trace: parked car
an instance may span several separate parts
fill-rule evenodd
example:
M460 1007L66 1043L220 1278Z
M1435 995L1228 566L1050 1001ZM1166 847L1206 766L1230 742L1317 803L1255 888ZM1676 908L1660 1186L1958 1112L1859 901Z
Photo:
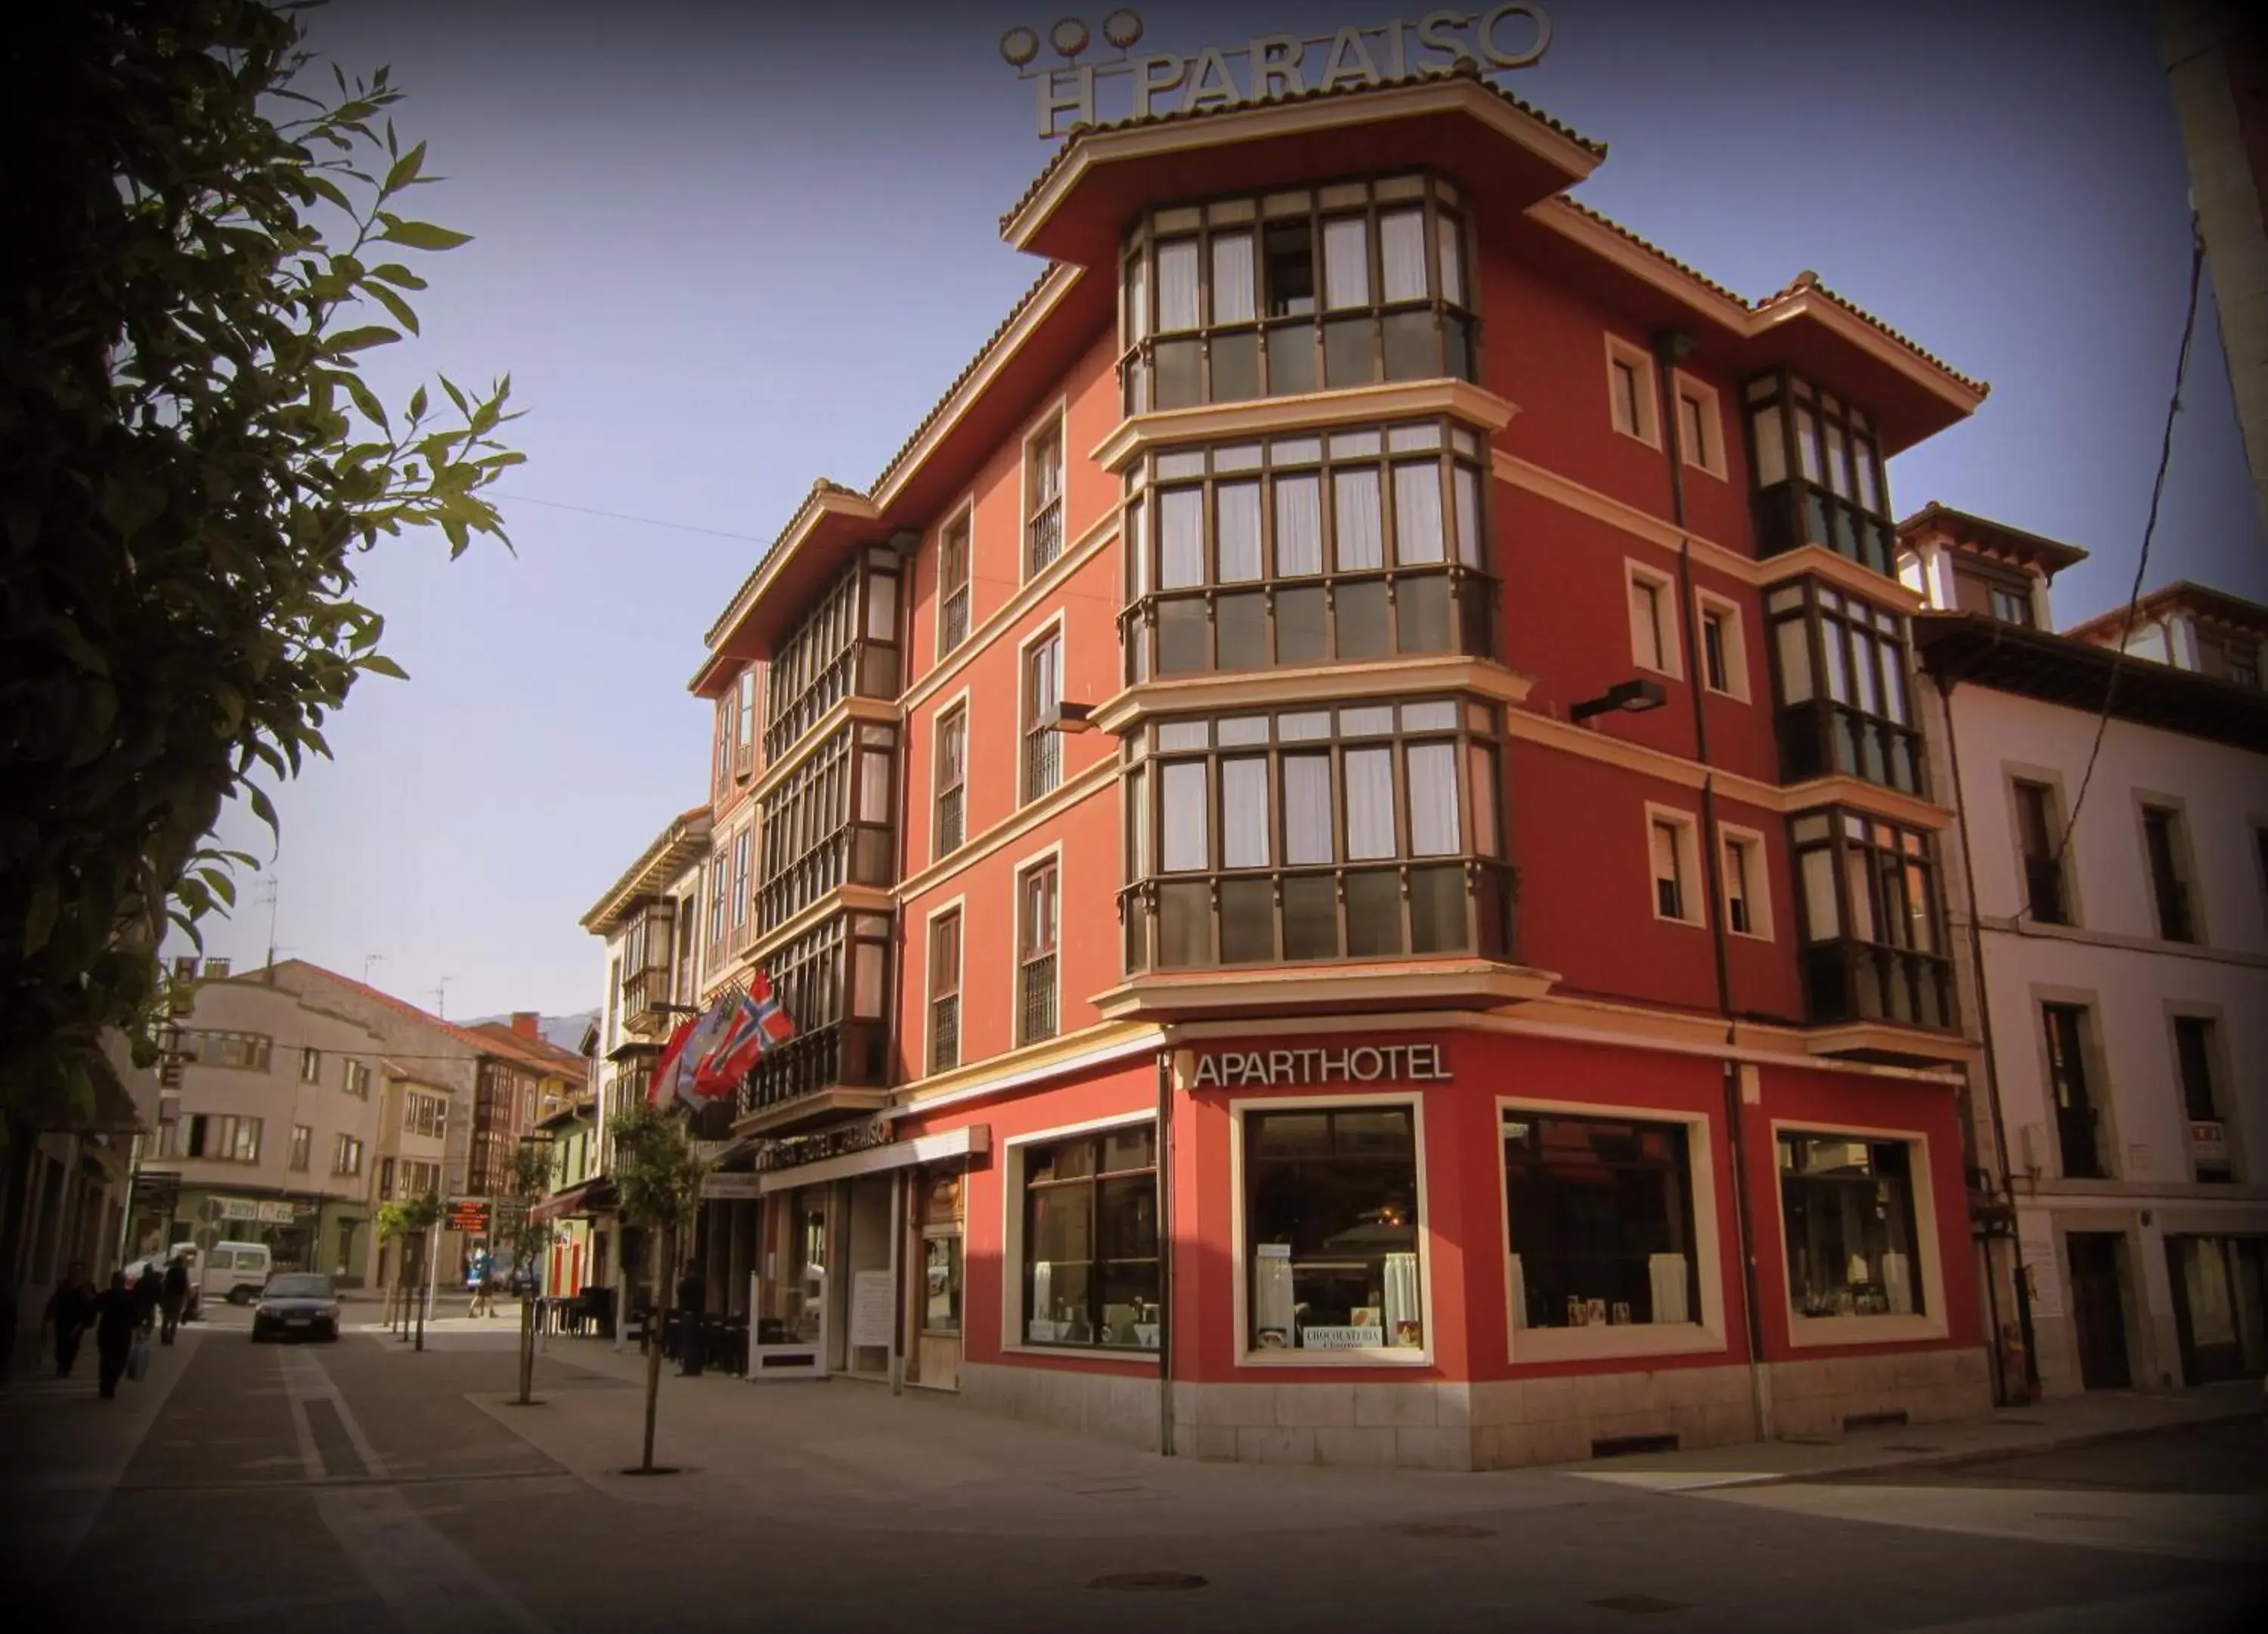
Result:
M252 1331L253 1342L298 1336L335 1342L340 1333L340 1308L332 1278L318 1273L286 1272L269 1277L254 1307Z

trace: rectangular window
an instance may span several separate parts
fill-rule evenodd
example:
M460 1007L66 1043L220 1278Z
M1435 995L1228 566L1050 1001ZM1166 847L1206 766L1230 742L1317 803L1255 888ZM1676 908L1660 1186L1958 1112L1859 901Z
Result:
M1626 564L1632 658L1639 666L1673 676L1679 673L1670 580L1632 564Z
M1019 1044L1027 1044L1055 1037L1058 1030L1057 972L1059 887L1057 865L1052 859L1026 871L1019 879Z
M2066 1178L2088 1179L2109 1178L2100 1115L2094 1105L2089 1077L2089 1017L2085 1006L2048 1003L2042 1009L2050 1089L2055 1114L2061 1171Z
M1693 875L1697 872L1692 865L1694 826L1690 819L1656 815L1650 820L1650 853L1655 916L1686 923L1699 924L1698 915L1691 911Z
M731 920L733 930L737 931L746 926L751 897L750 889L751 828L743 827L733 840Z
M2053 791L2043 784L2018 780L2012 785L2024 876L2027 914L2038 924L2070 924L2065 899L2062 867L2058 854L2060 824L2056 819Z
M1503 1125L1515 1329L1686 1323L1698 1320L1698 1290L1687 1129L1683 1125L1506 1110Z
M1699 643L1704 683L1710 691L1745 702L1750 697L1742 621L1737 607L1707 593L1697 593L1699 622Z
M1643 350L1610 335L1606 337L1611 423L1616 431L1652 445L1658 444L1654 408L1654 378L1653 359Z
M1426 1344L1419 1253L1421 1223L1414 1110L1406 1105L1247 1112L1243 1120L1245 1239L1248 1248L1248 1343L1252 1350L1420 1350Z
M935 739L936 825L933 854L939 860L961 848L965 839L967 710L964 704L939 717Z
M1143 1350L1157 1349L1160 1331L1156 1148L1153 1125L1145 1122L1026 1148L1022 1161L1023 1342L1038 1344Z
M1992 617L1999 621L2020 626L2030 627L2033 623L2031 598L2026 594L1998 585L1990 588L1990 610Z
M971 519L965 515L946 527L940 537L939 561L939 652L940 657L954 651L967 637L969 623L970 599L969 586Z
M1756 836L1724 833L1722 863L1727 926L1732 933L1768 938L1771 935L1768 902L1764 890L1766 875L1761 839Z
M2230 1164L2228 1135L2220 1109L2215 1078L2215 1024L2210 1018L2179 1014L2172 1021L2185 1119L2190 1123L2189 1144L2195 1178L2202 1181L2226 1181L2234 1178Z
M403 1122L405 1133L414 1137L438 1138L444 1135L447 1102L440 1097L413 1093L407 1096L404 1104Z
M1026 578L1035 576L1061 555L1064 544L1064 456L1060 424L1052 424L1027 445L1026 455L1027 485L1026 505Z
M721 850L713 856L709 866L711 890L710 938L712 946L722 943L725 936L730 892L730 881L726 854Z
M2176 809L2145 805L2142 810L2145 842L2160 934L2164 940L2186 943L2198 941L2190 887L2185 877L2181 813Z
M756 710L756 669L751 665L740 670L736 685L736 727L734 740L734 769L736 777L746 777L752 772Z
M1027 803L1054 790L1061 781L1061 739L1055 728L1057 710L1061 700L1062 663L1062 635L1057 631L1027 648L1023 660L1024 745L1022 772L1022 799Z
M938 1073L960 1065L960 1020L961 919L958 909L941 915L932 922L928 964L930 991L930 1071Z
M358 1099L368 1100L372 1083L370 1070L366 1063L350 1059L344 1065L343 1086L347 1093Z
M1717 393L1680 374L1677 378L1677 407L1681 462L1720 478L1726 476Z
M289 1168L294 1172L306 1172L309 1169L313 1130L311 1126L294 1124L292 1131L288 1162Z
M1750 379L1745 389L1754 470L1754 511L1759 554L1768 558L1810 543L1820 546L1888 578L1895 578L1894 535L1875 425L1867 413L1783 372Z
M1789 1291L1793 1312L1802 1317L1923 1314L1924 1302L1916 1251L1916 1231L1910 1148L1906 1143L1826 1134L1781 1132L1778 1141L1782 1204L1786 1233Z
M1924 755L1910 691L1909 629L1904 616L1813 578L1771 590L1765 603L1778 671L1777 728L1783 783L1796 783L1838 773L1914 794L1926 793Z
M381 1201L394 1200L396 1194L397 1159L389 1157L380 1159L377 1192Z
M332 1174L338 1176L353 1176L361 1174L364 1153L364 1143L357 1138L342 1134L335 1137Z
M299 1078L301 1082L313 1085L320 1082L320 1075L321 1056L320 1051L312 1048L303 1048L300 1052Z

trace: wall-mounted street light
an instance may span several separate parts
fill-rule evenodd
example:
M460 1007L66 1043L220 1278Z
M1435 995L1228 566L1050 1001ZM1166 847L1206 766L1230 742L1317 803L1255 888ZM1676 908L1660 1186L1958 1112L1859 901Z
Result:
M1602 696L1573 704L1570 710L1570 722L1580 723L1596 715L1615 711L1639 713L1661 706L1666 701L1665 689L1657 682L1644 679L1634 679L1613 685Z
M1050 717L1045 724L1049 729L1065 733L1084 732L1093 729L1092 706L1087 703L1060 700L1054 707Z

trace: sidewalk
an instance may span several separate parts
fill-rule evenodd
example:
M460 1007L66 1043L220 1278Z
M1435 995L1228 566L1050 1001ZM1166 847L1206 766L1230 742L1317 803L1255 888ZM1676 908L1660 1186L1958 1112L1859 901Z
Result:
M2259 1423L2264 1395L2257 1380L2241 1380L2169 1394L2099 1392L1998 1410L1986 1419L1965 1423L1908 1425L1851 1432L1831 1440L1789 1440L1631 1456L1555 1467L1565 1473L1665 1491L1826 1480L2063 1450L2185 1425L2227 1422Z

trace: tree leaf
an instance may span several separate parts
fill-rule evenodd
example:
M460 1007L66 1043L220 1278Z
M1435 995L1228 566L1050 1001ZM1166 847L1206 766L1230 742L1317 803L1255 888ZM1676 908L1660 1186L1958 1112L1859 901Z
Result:
M421 170L426 153L426 144L420 141L390 167L383 185L383 190L389 194L394 192L416 180ZM393 136L392 121L388 121L389 142Z
M473 241L471 235L444 228L432 224L413 221L381 214L386 228L379 236L383 241L399 243L419 250L445 251Z
M372 653L360 660L357 667L362 671L407 681L410 677L394 660L382 654Z
M361 326L339 332L326 338L326 350L335 353L348 353L398 342L401 337L398 331L380 326ZM373 291L378 293L387 293L381 291Z
M414 311L401 297L381 283L364 283L363 292L380 304L411 334L420 333L419 321Z

